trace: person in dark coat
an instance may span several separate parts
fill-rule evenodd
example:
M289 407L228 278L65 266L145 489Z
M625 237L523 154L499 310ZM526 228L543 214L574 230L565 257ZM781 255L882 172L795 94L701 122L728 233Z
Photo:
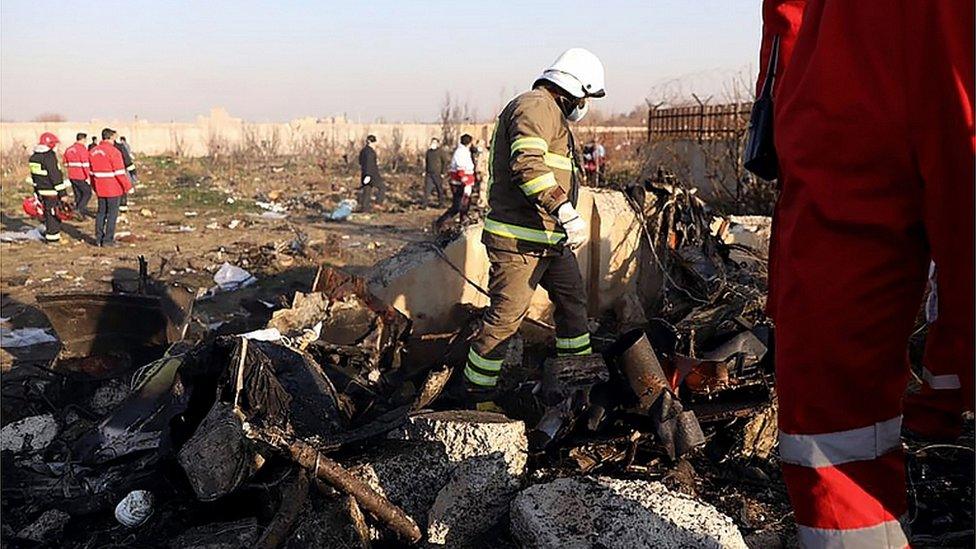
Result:
M385 198L385 184L379 172L376 152L372 145L378 140L374 135L370 134L366 139L366 143L359 153L359 163L361 170L359 197L359 203L363 212L370 212L372 208L372 194L376 192L376 204L382 204Z

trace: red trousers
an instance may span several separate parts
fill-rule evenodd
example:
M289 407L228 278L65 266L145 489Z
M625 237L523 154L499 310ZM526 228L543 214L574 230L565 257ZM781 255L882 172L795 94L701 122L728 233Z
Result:
M775 211L771 257L769 311L777 326L776 355L781 459L803 545L810 547L903 547L908 543L897 521L907 510L900 432L902 423L921 435L952 436L960 432L962 411L972 408L974 349L974 121L974 0L808 0L804 11L795 0L766 10L766 30L800 28L794 43L783 41L792 51L774 94L776 145L780 160L781 192ZM908 378L907 343L922 302L930 261L936 263L938 318L928 329L923 391L903 401Z

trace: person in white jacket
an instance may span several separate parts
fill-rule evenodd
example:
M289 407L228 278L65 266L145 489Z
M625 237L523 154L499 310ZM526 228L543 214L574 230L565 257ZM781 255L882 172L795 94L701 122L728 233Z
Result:
M459 215L461 223L466 219L475 182L475 165L471 155L470 147L473 139L471 135L465 134L460 137L460 142L453 154L449 169L449 176L452 195L452 206L435 221L435 226L438 233L442 228L444 223L455 215Z

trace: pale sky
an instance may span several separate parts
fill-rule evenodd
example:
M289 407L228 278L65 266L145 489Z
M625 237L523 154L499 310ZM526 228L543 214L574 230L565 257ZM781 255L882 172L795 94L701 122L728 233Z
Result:
M2 0L0 7L0 118L25 121L45 112L61 113L70 120L141 117L156 121L191 120L217 106L253 121L283 121L300 117L345 114L353 120L433 121L447 91L470 104L481 118L489 117L512 94L528 88L539 73L564 49L578 45L590 49L603 59L607 73L607 98L596 104L604 112L622 112L662 94L719 96L734 75L752 75L758 59L761 0L533 1L368 1L322 2L300 1L80 1Z

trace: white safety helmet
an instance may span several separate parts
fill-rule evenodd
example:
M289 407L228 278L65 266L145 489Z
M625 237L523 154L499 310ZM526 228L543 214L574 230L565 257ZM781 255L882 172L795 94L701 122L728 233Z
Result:
M602 62L591 52L582 48L570 48L561 54L542 74L538 79L549 81L576 98L597 97L605 97L605 71Z

